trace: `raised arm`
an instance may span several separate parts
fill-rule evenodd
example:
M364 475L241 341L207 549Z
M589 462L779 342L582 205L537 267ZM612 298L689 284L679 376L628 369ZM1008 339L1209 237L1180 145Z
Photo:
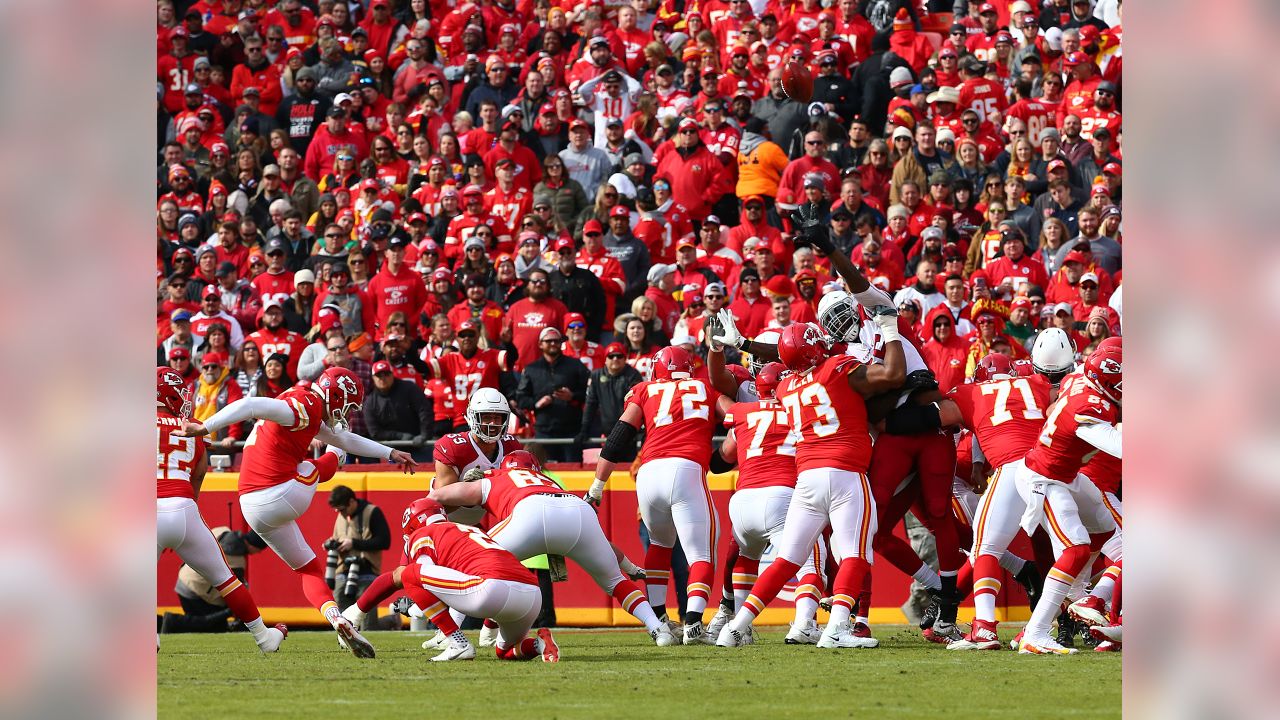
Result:
M706 333L712 344L731 345L762 360L769 361L779 361L776 345L762 344L746 338L738 331L734 317L728 308L723 308L718 314L709 318Z
M393 449L375 441L363 437L344 429L335 429L322 424L315 437L319 440L349 453L379 459L384 459L395 464L399 464L406 473L413 474L416 464L408 453Z
M883 364L861 365L848 376L850 387L865 397L870 397L901 386L906 376L905 369L906 365L902 342L898 329L896 311L889 307L890 312L876 313L871 318L880 327L884 342L885 355Z
M260 419L270 420L286 426L294 424L295 419L294 410L286 401L273 398L261 398L255 397L241 399L229 404L202 423L188 421L176 434L189 437L200 437L241 422Z
M828 227L819 219L816 205L808 203L792 214L792 220L796 227L796 246L810 245L817 252L827 257L830 261L832 266L844 281L857 301L866 308L873 308L880 305L893 306L892 299L888 294L872 286L866 278L853 264L848 256L838 251L830 240Z

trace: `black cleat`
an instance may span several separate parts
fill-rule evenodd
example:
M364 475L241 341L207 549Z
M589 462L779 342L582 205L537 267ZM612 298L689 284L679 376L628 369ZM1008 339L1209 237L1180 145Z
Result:
M1066 648L1075 648L1074 639L1080 629L1075 620L1070 617L1068 613L1064 611L1058 616L1058 629L1055 638L1058 643Z
M1034 609L1040 598L1043 588L1044 578L1039 573L1033 562L1027 561L1023 568L1014 578L1023 588L1028 598L1028 603L1030 608Z
M926 590L929 597L929 602L922 614L919 626L921 630L929 629L933 627L941 612L941 606L943 599L939 591L931 589Z

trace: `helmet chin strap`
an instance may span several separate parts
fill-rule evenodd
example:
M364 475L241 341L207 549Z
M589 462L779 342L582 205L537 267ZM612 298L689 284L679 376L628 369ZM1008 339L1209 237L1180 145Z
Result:
M680 371L670 372L670 377L674 379L687 379L692 376L687 372Z

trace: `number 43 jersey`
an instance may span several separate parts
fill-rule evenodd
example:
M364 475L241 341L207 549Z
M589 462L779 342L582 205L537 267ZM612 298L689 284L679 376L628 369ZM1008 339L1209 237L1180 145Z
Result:
M705 473L709 465L715 425L714 404L718 396L715 390L704 380L692 378L646 381L635 385L625 403L639 406L643 414L643 421L646 434L640 456L641 464L657 459L682 458L699 464Z
M1051 391L1050 384L1042 375L1037 375L958 386L949 394L961 411L965 425L974 431L983 453L992 467L996 468L1024 457L1034 445L1043 425Z
M865 403L862 397L849 386L848 378L862 363L850 356L829 357L806 373L784 375L775 393L787 415L791 431L790 439L796 446L796 473L818 468L830 468L861 473L867 472L871 455L871 440L868 432Z

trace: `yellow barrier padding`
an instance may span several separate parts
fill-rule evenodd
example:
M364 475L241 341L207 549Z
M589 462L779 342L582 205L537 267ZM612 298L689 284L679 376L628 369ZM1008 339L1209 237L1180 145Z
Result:
M329 492L334 485L343 484L358 493L374 491L426 491L431 472L427 470L408 475L398 472L370 472L340 471L329 481L317 485L317 492ZM586 492L594 480L594 473L586 470L548 472L566 489L572 492ZM206 475L202 490L213 492L236 492L238 487L238 473L219 473L211 472ZM707 479L708 488L713 491L733 491L737 477L736 470L722 474L708 474ZM614 471L605 490L610 491L635 491L635 483L628 471Z

